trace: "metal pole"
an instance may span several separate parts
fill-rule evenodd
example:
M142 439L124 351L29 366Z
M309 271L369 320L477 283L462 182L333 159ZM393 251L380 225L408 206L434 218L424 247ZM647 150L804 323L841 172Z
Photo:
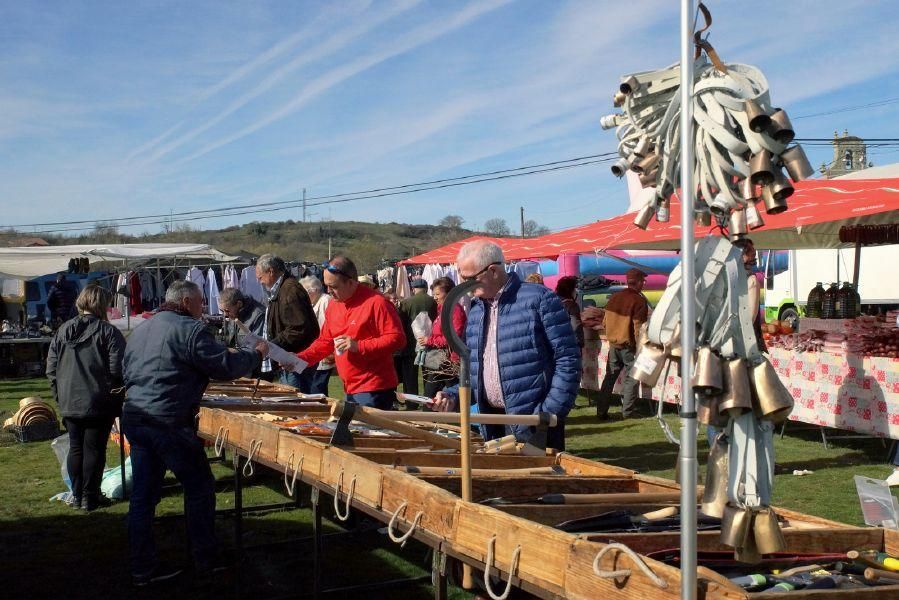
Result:
M521 239L525 238L525 227L524 210L523 206L521 207L520 208L520 217L521 235Z
M697 596L697 423L695 399L692 386L695 308L694 229L693 149L692 123L693 119L692 100L694 63L692 38L693 32L694 0L681 0L681 25L680 29L681 71L680 89L681 99L680 128L681 162L681 239L682 273L681 341L682 353L681 364L683 399L681 418L680 468L681 478L681 599L686 600L695 600Z

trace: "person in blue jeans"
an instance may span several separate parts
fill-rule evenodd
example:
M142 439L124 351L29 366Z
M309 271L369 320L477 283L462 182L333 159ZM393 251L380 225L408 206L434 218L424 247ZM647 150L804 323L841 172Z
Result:
M128 340L123 361L127 396L122 412L123 430L131 446L133 481L128 517L131 575L135 586L144 586L176 578L183 570L159 561L152 531L154 516L166 470L172 471L184 489L184 507L192 557L198 574L209 574L216 564L217 544L214 531L215 496L213 476L201 441L196 434L196 417L202 396L210 378L225 380L244 376L252 372L267 354L268 346L262 341L253 349L230 349L215 340L201 321L203 296L199 287L190 281L176 281L166 291L166 301L155 316L135 329Z

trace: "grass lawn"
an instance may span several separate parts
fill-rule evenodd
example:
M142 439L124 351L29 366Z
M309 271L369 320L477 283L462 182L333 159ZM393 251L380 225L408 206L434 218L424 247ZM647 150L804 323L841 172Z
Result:
M47 499L64 489L58 464L48 442L0 445L0 568L4 598L95 598L122 592L136 598L158 598L158 590L142 593L130 588L127 565L126 502L88 515ZM783 439L776 437L777 465L775 504L856 525L863 523L852 475L861 474L883 479L890 471L886 458L887 450L878 439L840 440L829 450L823 447L818 430L802 431L794 424ZM310 590L311 547L299 539L310 535L309 510L291 510L248 516L244 519L245 569L241 585L246 597L276 597L300 594ZM581 396L568 422L568 450L581 455L653 475L673 478L678 448L667 441L655 419L597 422L585 398ZM411 542L402 550L375 530L326 538L325 586L332 587L424 575L429 571L427 549ZM187 561L180 490L175 485L164 494L156 515L172 515L158 523L157 538L161 554L173 562ZM49 398L49 389L45 379L0 380L0 420L14 412L20 399L31 394ZM252 486L244 490L244 505L284 502L282 478L259 468ZM228 574L211 589L189 590L189 580L165 592L168 597L219 597L235 587L234 574ZM232 469L216 464L213 469L219 483L217 500L219 509L233 507ZM429 586L394 589L381 595L370 592L347 594L359 598L432 598ZM233 547L232 520L225 518L217 519L222 546ZM118 465L118 448L109 446L108 465ZM700 462L705 463L706 446L704 433L700 433ZM287 542L280 546L252 549L254 545L281 540ZM666 419L677 432L677 421L670 406ZM794 469L810 469L814 474L800 477L791 475ZM338 394L340 381L332 377L332 394ZM469 597L456 589L450 597ZM329 532L342 531L326 521ZM308 491L302 491L301 501L308 499Z

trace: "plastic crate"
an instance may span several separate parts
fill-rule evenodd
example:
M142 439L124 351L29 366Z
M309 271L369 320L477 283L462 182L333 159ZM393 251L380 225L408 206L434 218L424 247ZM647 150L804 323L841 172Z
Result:
M18 442L28 442L48 440L60 436L60 431L58 422L54 421L48 421L25 426L15 426L14 430L14 434Z

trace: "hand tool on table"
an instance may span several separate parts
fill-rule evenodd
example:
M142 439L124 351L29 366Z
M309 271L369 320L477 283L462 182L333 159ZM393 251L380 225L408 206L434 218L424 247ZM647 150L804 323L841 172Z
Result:
M251 400L255 400L257 392L261 379L261 377L257 377L253 388L251 396Z
M478 413L470 415L469 422L480 424L513 425L521 425L537 427L537 431L521 449L522 454L530 456L546 456L546 428L556 426L558 422L557 416L545 413L526 415L518 415ZM444 413L411 411L387 411L366 408L366 413L393 420L413 422L452 424L461 423L462 417L461 413L448 412ZM515 444L515 436L505 436L512 438L511 443ZM486 442L485 449L490 444Z
M445 299L441 311L442 332L450 349L459 356L460 362L459 385L458 383L460 423L462 428L461 468L463 472L461 482L462 500L466 502L472 502L471 455L471 438L470 419L471 403L470 350L454 329L452 314L455 306L461 298L481 285L476 279L470 281L466 281L450 290ZM474 587L471 567L467 564L463 564L463 577L462 585L463 589L470 589Z
M336 400L331 408L332 416L338 417L338 423L332 438L332 444L339 445L353 445L349 424L351 420L355 419L380 428L389 430L422 440L435 446L457 450L461 450L462 442L458 439L446 437L414 426L405 422L382 416L383 411L362 406L343 400ZM334 441L335 437L338 441Z

